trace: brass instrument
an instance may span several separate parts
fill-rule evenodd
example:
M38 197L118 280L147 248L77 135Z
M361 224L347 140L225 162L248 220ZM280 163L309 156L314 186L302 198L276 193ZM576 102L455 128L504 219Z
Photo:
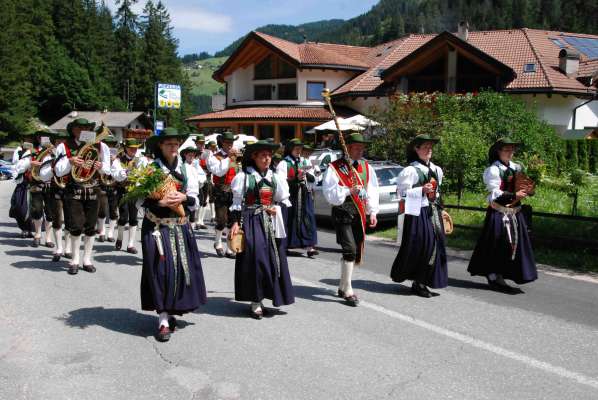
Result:
M342 149L345 161L351 172L351 181L352 187L356 187L358 182L358 173L349 161L350 158L342 130L341 130L338 118L333 108L331 100L331 94L330 89L326 88L321 92L322 96L326 102L335 122L336 127L338 132L339 141Z
M41 179L40 173L41 167L43 164L38 165L40 166L33 166L31 169L31 176L35 181L39 182L43 182L42 177ZM54 150L54 146L50 144L46 148L46 149L41 152L37 157L37 161L39 161L43 163L44 158L45 158Z
M54 175L53 179L55 184L60 188L63 189L66 187L68 180L68 175L67 175L60 177Z
M73 165L71 169L71 175L75 182L80 183L85 183L91 180L95 176L97 169L94 164L100 159L100 150L95 146L100 142L112 134L106 125L102 122L101 131L94 143L88 143L81 148L77 154L77 157L83 159L84 163L80 166Z

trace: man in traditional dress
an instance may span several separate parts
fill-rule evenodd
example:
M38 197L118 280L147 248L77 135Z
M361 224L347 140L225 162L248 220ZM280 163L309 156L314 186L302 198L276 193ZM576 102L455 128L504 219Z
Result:
M106 175L102 173L100 181L100 187L99 206L97 227L98 241L103 242L107 240L113 242L114 231L118 218L118 197L116 187L116 182L111 174ZM111 136L103 141L110 148L110 160L112 165L116 157L118 142L114 136ZM109 217L109 226L107 232L105 227L106 217Z
M341 270L341 276L338 291L338 296L344 299L347 304L356 307L360 301L353 291L351 282L354 266L362 263L366 231L367 215L369 215L370 222L369 226L374 228L377 224L377 214L379 210L379 202L378 183L375 171L363 157L366 144L370 142L359 133L351 133L346 140L348 155L331 163L324 176L323 183L323 193L326 199L332 206L332 217L335 225L337 242L342 247Z
M128 176L132 169L145 167L148 163L146 158L142 156L137 156L137 151L142 145L138 139L132 138L126 138L123 144L124 150L113 162L111 172L118 185L119 199L127 192ZM138 223L138 208L134 201L119 204L119 212L117 236L115 247L119 251L122 247L125 228L128 222L129 227L128 232L128 244L126 250L128 253L137 254L137 250L135 246L135 241Z
M229 208L232 204L232 198L231 183L239 169L239 166L237 162L238 152L233 146L235 138L232 132L228 131L221 135L222 146L221 150L209 156L208 161L208 167L213 176L213 180L214 186L213 191L216 214L215 237L214 247L219 257L226 256L230 258L235 258L235 254L232 250L227 248L225 252L222 240L222 233L229 224L228 217L228 212Z
M67 130L70 136L66 142L58 146L57 151L58 157L65 154L55 165L55 171L58 178L70 174L65 194L65 209L68 214L68 227L71 237L72 257L68 273L74 275L78 273L80 258L81 235L84 234L84 253L82 263L82 269L93 274L96 270L92 262L93 246L95 239L98 210L99 178L97 171L106 174L110 174L110 151L107 145L102 142L95 142L95 136L92 132L96 124L84 118L78 118L67 124ZM81 150L86 144L80 137L85 130L85 137L92 145L97 151L97 158L86 162L81 156ZM76 167L80 172L73 174L72 170Z
M53 197L51 202L50 209L52 216L52 226L56 242L56 247L54 251L52 261L56 262L60 261L61 257L71 253L70 236L67 232L65 236L65 244L63 248L63 221L65 224L65 230L68 230L67 215L64 211L64 196L65 188L60 179L56 178L55 167L60 158L65 157L67 154L58 155L57 149L61 144L65 143L69 136L66 132L57 132L52 135L53 145L55 146L53 154L53 158L51 166L52 170L51 193ZM66 247L67 252L64 251Z
M200 206L197 212L197 216L196 225L198 229L207 229L204 220L205 220L205 216L209 209L209 201L211 200L213 187L212 180L212 175L208 167L207 161L210 154L205 145L205 137L202 133L196 136L195 141L197 149L198 162L204 173L206 178L205 183L201 186L200 201Z

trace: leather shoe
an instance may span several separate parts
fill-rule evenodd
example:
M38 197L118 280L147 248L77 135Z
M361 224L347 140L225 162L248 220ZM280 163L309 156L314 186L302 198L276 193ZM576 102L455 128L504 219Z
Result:
M113 238L107 238L106 240L109 242L115 242L115 239Z
M121 250L122 246L122 240L116 240L115 245L115 249L117 250Z
M355 294L354 294L350 296L345 296L344 299L346 304L352 307L357 307L359 304L359 300Z
M70 253L66 253L65 251L64 257L68 259L71 259L72 258L72 254Z
M70 266L69 264L68 274L72 275L76 275L78 272L78 265L75 265L71 264Z
M214 245L214 247L219 258L220 257L224 257L225 253L224 249L221 247L216 247L216 245Z
M226 251L225 256L228 258L232 259L236 259L236 253L232 252Z
M101 243L105 242L106 238L105 239L105 235L100 235L98 238L98 242L103 242Z
M54 254L52 260L54 262L59 262L61 257L61 254Z
M170 340L171 334L170 328L165 326L160 326L159 330L156 336L156 339L161 342L166 342Z
M55 246L56 245L52 242L46 242L46 244L45 244L47 248L54 248Z
M424 286L423 285L419 285L417 282L413 282L411 289L414 294L420 297L426 298L430 298L432 297L432 293Z
M263 317L263 311L256 311L250 310L250 314L251 318L258 320L261 320Z
M504 283L499 283L498 281L494 280L488 280L488 285L491 290L507 294L514 295L524 293L521 289L510 286L508 284Z
M175 317L174 316L170 316L168 319L169 328L171 333L175 331L177 325L177 321Z
M337 296L341 298L345 298L346 296L345 297L345 292L339 289L337 291Z
M92 265L91 264L89 265L83 265L82 269L87 272L92 273L96 272L96 268Z
M40 243L40 239L38 238L34 238L33 241L32 247L36 248L39 247Z
M198 225L198 227L200 230L204 230L209 228L205 225L203 224L199 224L201 225Z
M128 247L126 251L127 251L127 253L133 254L137 254L138 252L136 248L134 247Z

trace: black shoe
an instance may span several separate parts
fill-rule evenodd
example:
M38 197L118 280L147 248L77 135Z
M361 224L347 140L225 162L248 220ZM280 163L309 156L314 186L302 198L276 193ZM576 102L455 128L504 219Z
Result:
M46 242L45 245L47 248L54 248L55 246L56 245L52 242Z
M418 282L413 282L411 289L412 293L420 297L426 298L430 298L433 297L431 292L424 286L417 283Z
M106 238L105 239L105 235L100 235L98 238L98 242L102 242L101 243L105 242Z
M317 255L319 255L319 251L314 249L310 250L307 251L307 256L311 258Z
M107 241L113 243L111 242L115 242L115 239L113 238L108 238L106 239Z
M345 292L339 289L337 291L337 296L341 298L345 298Z
M225 254L226 257L232 259L236 259L236 253L227 251Z
M34 234L31 232L27 232L27 238L34 238Z
M24 239L28 237L27 233L25 232L21 232L20 237L20 238Z
M171 334L170 328L165 326L161 326L156 336L156 339L161 342L166 342L170 340Z
M83 265L82 269L87 272L92 273L96 272L96 268L92 265L91 264L89 265Z
M40 239L38 238L34 238L33 241L32 247L36 248L39 247L40 243Z
M72 259L72 254L70 253L66 253L65 251L64 257L68 259Z
M214 247L219 258L220 257L224 257L225 253L224 249L222 247L218 248L217 248L215 244Z
M496 280L488 280L488 285L491 290L506 294L514 295L524 293L521 289L510 286L508 284L504 283L500 283Z
M261 320L263 317L263 311L257 311L257 312L250 309L250 314L251 318L258 320Z
M78 265L75 265L71 264L67 272L71 275L76 275L78 272Z
M174 316L170 316L168 319L169 328L171 333L174 332L177 326L177 321L175 317Z
M204 224L200 224L199 226L198 224L198 229L203 230L205 230L209 228Z
M61 254L54 254L52 260L54 262L59 262L61 257Z
M134 247L128 247L126 251L127 251L127 253L133 254L137 254L138 252L136 248Z
M122 240L116 240L115 245L115 249L117 250L121 250L122 246Z
M355 294L354 294L350 296L345 296L344 299L346 304L352 307L357 307L359 304L359 300Z

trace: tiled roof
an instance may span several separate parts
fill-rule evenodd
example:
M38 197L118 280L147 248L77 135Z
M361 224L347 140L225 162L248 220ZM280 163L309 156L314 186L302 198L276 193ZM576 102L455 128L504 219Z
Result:
M203 114L191 117L185 120L190 123L197 122L227 120L289 120L293 121L297 120L328 121L332 119L331 113L323 107L296 107L289 106L285 107L254 107L232 108L220 111ZM353 115L356 113L348 110L336 110L339 116L344 116Z
M558 55L560 49L551 39L565 35L598 39L598 36L529 29L523 29L469 32L468 42L487 54L512 68L518 76L506 86L505 90L539 90L554 91L587 92L587 87L574 77L568 77L560 71ZM379 76L380 71L390 67L435 37L437 34L418 34L408 36L373 48L370 54L370 69L335 90L334 95L364 94L369 92L374 93L381 88L384 82ZM579 76L586 76L597 64L596 60L589 61L582 56ZM524 72L524 65L529 63L536 64L536 72L528 73ZM386 53L379 50L387 49Z
M126 127L135 120L143 115L143 112L112 112L90 111L75 111L77 112L72 112L63 117L50 126L51 129L58 130L66 130L66 126L73 120L77 118L85 118L98 124L104 123L111 128L122 128Z
M577 73L578 77L591 77L597 74L598 72L598 59L594 59L596 60L588 60L584 62L580 62L578 74Z

